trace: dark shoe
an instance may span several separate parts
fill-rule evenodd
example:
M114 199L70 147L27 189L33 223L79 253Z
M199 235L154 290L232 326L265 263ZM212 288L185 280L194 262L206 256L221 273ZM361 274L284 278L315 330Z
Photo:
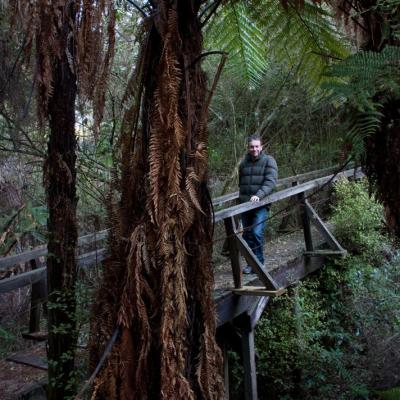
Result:
M254 273L251 266L248 265L244 267L242 271L244 275L245 274L252 274Z

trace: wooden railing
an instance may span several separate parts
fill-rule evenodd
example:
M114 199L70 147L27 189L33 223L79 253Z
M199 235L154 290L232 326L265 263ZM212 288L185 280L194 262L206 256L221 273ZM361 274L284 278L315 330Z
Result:
M235 217L247 211L259 208L286 199L296 196L301 206L301 212L306 248L306 256L315 256L322 255L322 253L314 250L312 241L311 230L311 223L313 223L317 229L324 237L331 249L329 252L325 251L324 254L337 255L343 256L347 253L337 241L314 209L306 199L305 193L312 190L315 192L325 185L330 184L341 178L358 177L363 176L362 172L355 169L350 169L342 172L314 179L310 181L299 184L297 180L293 177L287 178L287 182L291 182L293 186L289 188L278 191L262 199L260 202L254 203L247 202L230 207L215 213L215 222L224 221L229 247L230 257L235 288L234 292L238 294L253 295L278 296L284 292L284 288L279 286L261 264L242 237L239 231ZM240 256L243 256L256 274L263 285L262 287L243 287Z
M264 296L279 295L284 291L265 270L241 236L235 218L244 212L296 196L302 206L302 217L306 246L306 256L318 256L318 251L314 250L310 230L310 223L313 223L324 237L331 248L330 254L344 255L345 251L329 231L316 212L306 199L305 193L312 190L316 191L342 177L360 177L362 173L353 169L333 174L337 167L334 167L281 179L280 179L277 186L279 190L268 196L258 203L245 203L231 206L216 212L214 216L215 223L224 222L229 247L235 294ZM29 251L8 257L0 258L0 272L6 271L17 264L30 263L32 270L0 280L0 294L8 292L28 285L32 286L31 296L32 302L30 328L32 332L38 329L39 323L37 315L38 304L43 301L44 291L43 287L46 276L46 269L45 262L41 261L47 254L47 246L41 246ZM107 252L105 246L100 248L77 256L77 265L81 268L86 268L102 261L106 258ZM240 260L240 256L243 256L256 273L263 286L259 287L243 287ZM103 241L107 237L108 229L79 237L78 247L96 244ZM213 199L213 206L221 206L238 198L238 192Z

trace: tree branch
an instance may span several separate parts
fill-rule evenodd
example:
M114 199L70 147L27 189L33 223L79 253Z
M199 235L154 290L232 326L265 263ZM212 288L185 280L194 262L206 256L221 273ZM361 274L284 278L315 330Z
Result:
M74 400L82 400L82 397L81 397L84 393L93 383L101 369L104 363L108 357L111 352L113 346L120 332L120 328L121 327L117 326L114 331L112 335L98 364L90 377L79 391Z

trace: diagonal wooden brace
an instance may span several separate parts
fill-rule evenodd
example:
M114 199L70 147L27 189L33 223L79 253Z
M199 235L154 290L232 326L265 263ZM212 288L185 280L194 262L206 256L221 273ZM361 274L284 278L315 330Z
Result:
M316 211L310 204L306 199L304 202L307 213L311 221L324 238L331 248L340 252L346 253L346 251L340 244L329 230L325 224L322 220L318 215Z
M268 272L266 272L264 268L248 245L242 237L237 234L236 233L235 237L239 250L242 255L255 272L261 281L265 286L269 290L276 290L280 288Z

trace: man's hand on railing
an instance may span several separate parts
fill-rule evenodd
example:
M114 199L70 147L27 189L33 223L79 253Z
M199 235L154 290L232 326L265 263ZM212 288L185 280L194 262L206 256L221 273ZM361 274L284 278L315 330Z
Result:
M259 197L254 195L254 197L253 195L250 199L251 202L259 202L260 200L260 198Z

